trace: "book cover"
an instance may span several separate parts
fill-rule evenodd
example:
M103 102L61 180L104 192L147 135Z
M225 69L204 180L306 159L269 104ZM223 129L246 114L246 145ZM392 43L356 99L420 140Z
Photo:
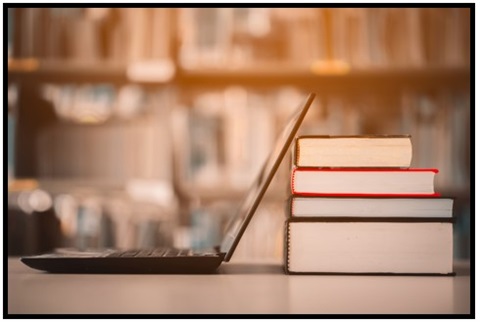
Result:
M452 220L447 218L292 218L288 218L285 223L285 232L284 269L287 274L324 274L421 275L453 275L453 229Z
M440 196L434 190L434 175L439 172L437 169L415 168L401 169L367 168L362 169L358 168L294 168L292 171L291 184L291 190L292 194L307 196L392 196Z
M412 160L412 143L410 135L370 135L348 136L308 135L296 137L295 144L294 165L298 167L365 167L408 168Z

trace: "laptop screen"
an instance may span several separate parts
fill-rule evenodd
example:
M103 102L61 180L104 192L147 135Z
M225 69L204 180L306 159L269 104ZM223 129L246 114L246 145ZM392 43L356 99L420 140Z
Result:
M306 100L292 115L276 141L272 151L267 158L258 176L250 187L235 216L231 219L224 232L224 236L221 244L220 251L226 253L225 261L229 261L248 224L253 216L258 206L292 142L315 96L312 92Z

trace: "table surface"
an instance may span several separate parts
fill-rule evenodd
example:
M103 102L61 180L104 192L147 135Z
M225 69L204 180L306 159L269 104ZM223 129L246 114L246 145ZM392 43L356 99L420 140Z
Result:
M382 276L320 275L298 276L284 274L280 264L256 264L224 263L216 274L204 275L106 275L52 274L36 271L22 264L18 258L8 258L8 314L210 314L214 313L229 314L338 314L470 314L470 272L468 263L455 263L456 276Z

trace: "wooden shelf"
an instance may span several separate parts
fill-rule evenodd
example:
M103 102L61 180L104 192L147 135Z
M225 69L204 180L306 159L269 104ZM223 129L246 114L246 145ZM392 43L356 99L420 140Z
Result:
M267 88L291 85L318 92L326 91L331 92L339 91L344 92L359 91L398 90L408 88L423 90L442 88L460 88L464 89L470 87L470 69L466 67L389 68L380 68L357 70L346 68L326 68L322 69L278 64L234 68L210 69L197 69L175 68L165 75L159 75L158 79L149 79L143 82L141 77L134 79L128 75L129 67L124 64L106 63L89 64L70 62L55 62L31 60L18 60L14 59L9 61L8 72L8 82L30 82L41 83L45 82L60 83L110 83L114 84L135 83L147 85L155 85L174 84L185 87L222 87L230 85L238 85L259 88Z
M439 88L470 88L470 68L443 68L445 67L373 69L316 72L306 68L284 68L280 66L276 68L248 68L240 70L188 70L182 69L178 70L176 80L180 85L185 86L219 87L229 85L242 85L256 87L267 87L287 85L299 86L306 89L318 92L347 91L364 90L375 91L381 89L392 89L397 90L408 88L419 90Z
M106 62L99 62L94 64L71 61L41 61L33 59L10 59L8 65L8 82L42 83L103 83L116 84L137 83L145 85L159 85L169 83L173 78L174 74L174 70L167 75L162 74L151 81L151 75L142 79L141 75L131 75L132 67L138 67L138 64L134 65L128 65L120 63ZM148 63L144 63L148 70Z
M8 67L8 81L31 82L44 83L42 82L65 83L69 82L78 83L90 82L97 83L108 83L127 82L125 70L126 71L125 67L120 64L107 63L98 65L70 62L59 62L39 61L31 59L27 60L10 60Z

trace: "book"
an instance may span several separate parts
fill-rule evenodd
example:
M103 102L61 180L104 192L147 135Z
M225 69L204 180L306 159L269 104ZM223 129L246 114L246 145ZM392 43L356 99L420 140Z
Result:
M409 135L405 135L345 136L326 136L299 136L295 142L295 153L294 164L299 167L402 167L406 168L410 166L412 159L412 142Z
M368 217L413 218L452 218L453 208L453 199L449 198L435 198L423 197L419 198L403 197L389 198L391 197L371 197L367 198L357 197L311 197L291 196L287 211L292 217Z
M396 274L453 275L453 227L451 219L441 218L396 218L358 218L354 221L350 219L340 218L289 218L285 224L286 241L285 250L285 272L292 274Z
M337 196L388 196L438 196L439 194L434 191L434 177L438 170L422 168L396 169L368 168L361 169L357 168L294 168L292 172L291 185L291 190L293 194L308 196L336 195Z

